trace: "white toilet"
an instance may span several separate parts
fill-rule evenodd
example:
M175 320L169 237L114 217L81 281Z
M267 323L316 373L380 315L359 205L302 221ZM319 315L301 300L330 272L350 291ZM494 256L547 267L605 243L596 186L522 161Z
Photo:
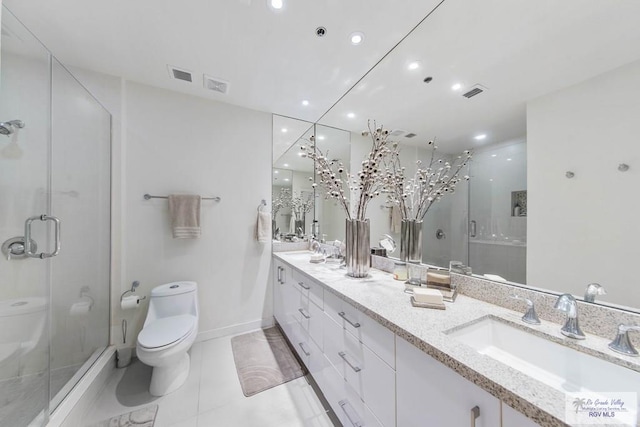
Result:
M151 293L148 313L142 331L138 334L137 345L137 357L145 364L153 367L150 389L150 393L155 396L161 396L173 392L183 384L188 376L190 367L190 358L187 352L192 345L198 332L198 324L199 316L198 307L197 286L196 282L174 282L158 286L152 289Z

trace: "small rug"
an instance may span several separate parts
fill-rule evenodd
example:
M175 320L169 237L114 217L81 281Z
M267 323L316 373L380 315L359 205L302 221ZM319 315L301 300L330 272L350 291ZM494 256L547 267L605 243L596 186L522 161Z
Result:
M158 409L158 405L152 405L130 412L113 417L91 425L90 427L153 427Z
M267 329L233 337L231 342L234 359L238 375L244 395L248 397L305 375L305 371L292 352L280 331L276 326Z

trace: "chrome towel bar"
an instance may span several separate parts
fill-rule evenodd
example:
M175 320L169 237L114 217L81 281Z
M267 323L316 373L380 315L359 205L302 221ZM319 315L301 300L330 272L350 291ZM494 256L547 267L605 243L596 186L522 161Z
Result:
M143 198L146 200L155 199L168 199L168 196L157 196L151 195L147 193L148 194L144 194ZM203 197L200 199L205 200L213 200L217 202L221 202L221 198L218 196L214 196L216 197Z

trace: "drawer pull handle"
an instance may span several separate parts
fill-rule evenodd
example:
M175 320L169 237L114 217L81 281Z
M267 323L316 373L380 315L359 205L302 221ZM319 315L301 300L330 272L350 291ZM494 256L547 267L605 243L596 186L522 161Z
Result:
M356 415L355 415L353 410L349 402L345 399L338 402L338 403L344 412L351 424L355 427L364 427L364 425L358 420Z
M277 269L277 279L280 284L284 283L282 281L281 271L282 273L282 267L278 266Z
M311 317L310 315L306 314L303 308L299 308L298 310L306 319L310 319Z
M310 353L306 351L303 345L303 342L301 342L300 341L299 346L302 350L303 352L306 356L310 356Z
M471 413L471 427L475 427L476 425L476 419L480 417L480 409L478 406L474 406L471 410L470 415Z
M351 321L346 315L345 312L340 312L339 315L341 317L345 320L355 328L359 328L361 326L360 323Z
M347 356L345 352L339 352L338 354L353 370L356 373L361 371L361 368L357 366L352 364L347 358Z
M299 284L299 287L300 285L303 289L307 290L310 290L310 287L309 286L304 284L305 283L301 281L297 283Z

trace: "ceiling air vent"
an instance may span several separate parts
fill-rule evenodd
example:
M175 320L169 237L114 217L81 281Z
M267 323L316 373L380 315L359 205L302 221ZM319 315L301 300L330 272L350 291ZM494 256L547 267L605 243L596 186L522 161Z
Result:
M416 134L414 133L409 133L405 135L405 138L412 138L416 136Z
M169 73L171 78L188 82L192 82L192 75L191 71L190 71L183 69L178 68L170 65L166 66L168 67Z
M476 84L469 90L461 95L467 98L471 98L481 93L485 92L488 89L478 84Z
M204 87L207 89L218 92L223 94L227 94L229 87L229 83L223 80L210 76L204 75Z

